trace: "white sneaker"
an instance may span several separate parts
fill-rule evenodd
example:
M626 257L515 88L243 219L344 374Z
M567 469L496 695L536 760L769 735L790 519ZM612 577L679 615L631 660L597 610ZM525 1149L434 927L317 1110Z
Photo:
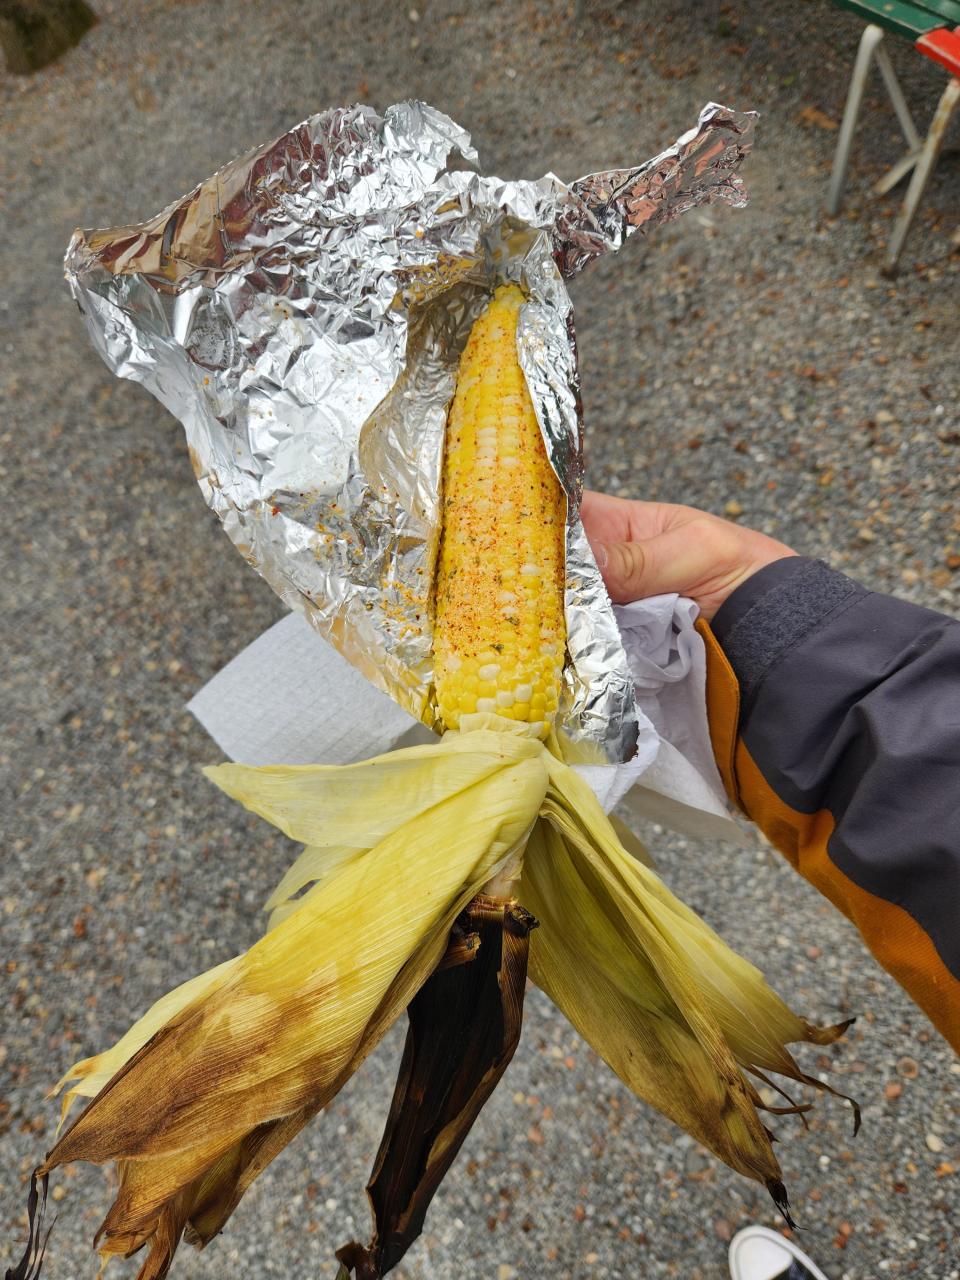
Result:
M824 1274L803 1252L777 1232L762 1226L749 1226L739 1231L732 1239L729 1250L729 1266L732 1280L827 1280Z

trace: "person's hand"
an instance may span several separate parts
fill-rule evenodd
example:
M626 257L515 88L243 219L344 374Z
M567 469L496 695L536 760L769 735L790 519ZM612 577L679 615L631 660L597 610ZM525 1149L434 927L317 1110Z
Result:
M797 554L776 539L696 509L672 504L625 500L586 490L583 495L581 513L585 530L612 600L619 604L672 591L693 599L700 607L703 617L709 621L729 595L757 570L776 560Z

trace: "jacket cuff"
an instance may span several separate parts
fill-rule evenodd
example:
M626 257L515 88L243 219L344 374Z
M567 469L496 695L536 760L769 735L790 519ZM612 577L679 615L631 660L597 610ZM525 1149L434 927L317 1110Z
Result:
M712 622L713 634L722 648L739 684L741 704L744 711L773 665L801 643L830 617L869 593L862 586L818 560L797 556L789 556L771 563L747 579L721 606Z
M742 809L736 774L736 753L740 714L740 692L736 677L710 626L702 617L694 624L704 642L706 658L706 696L708 727L715 761L728 797L732 804Z

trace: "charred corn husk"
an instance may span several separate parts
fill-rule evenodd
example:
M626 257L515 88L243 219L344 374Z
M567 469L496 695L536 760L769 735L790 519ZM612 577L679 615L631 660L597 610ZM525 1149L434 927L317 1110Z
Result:
M336 1251L345 1268L360 1279L383 1276L398 1262L421 1231L429 1203L481 1109L503 1075L519 1042L530 933L537 921L521 907L480 894L464 912L444 959L409 1006L409 1028L397 1084L382 1142L367 1189L375 1222L373 1239L367 1247L355 1242ZM473 938L473 945L464 948L462 940Z
M523 293L512 285L498 290L466 342L448 425L434 633L435 690L446 733L439 744L403 750L349 768L220 766L207 773L229 795L306 847L271 896L268 933L253 948L163 997L114 1048L68 1071L65 1111L78 1096L94 1099L53 1148L39 1173L42 1178L67 1160L116 1161L120 1188L98 1236L104 1257L149 1248L138 1280L163 1280L181 1236L202 1247L219 1231L256 1175L334 1095L405 1007L410 1015L407 1044L387 1128L368 1188L374 1219L373 1239L341 1248L342 1274L368 1280L388 1273L419 1233L432 1195L517 1046L528 957L530 974L633 1091L693 1134L732 1167L764 1184L787 1213L782 1177L749 1073L775 1072L813 1086L785 1046L789 1041L831 1042L844 1026L820 1029L795 1016L763 980L623 846L591 790L566 762L554 724L564 660L564 496L549 464L517 357L516 329Z
M556 714L564 656L564 564L565 496L549 461L516 350L516 327L523 294L517 286L502 286L473 327L463 353L447 427L443 487L443 523L436 586L434 649L436 695L445 728L458 729L463 715L483 711L534 725L543 737Z

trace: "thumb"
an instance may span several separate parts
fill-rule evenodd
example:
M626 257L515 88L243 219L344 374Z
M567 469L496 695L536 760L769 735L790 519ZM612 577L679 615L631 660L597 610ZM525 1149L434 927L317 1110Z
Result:
M622 542L600 542L593 544L594 553L610 597L616 603L625 603L678 590L683 568L678 563L677 553L686 549L678 546L666 547L664 542L677 543L669 534L660 534L648 539Z

